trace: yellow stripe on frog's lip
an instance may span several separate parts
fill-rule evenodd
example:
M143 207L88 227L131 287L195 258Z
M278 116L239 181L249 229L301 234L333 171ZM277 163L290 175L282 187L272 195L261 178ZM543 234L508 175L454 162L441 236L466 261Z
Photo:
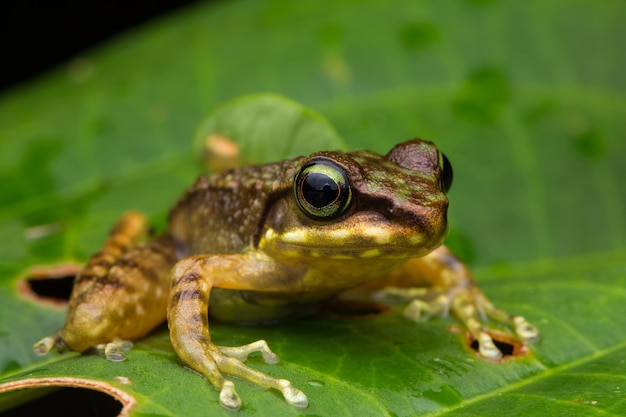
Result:
M385 258L386 259L399 259L420 256L420 247L424 240L424 236L413 231L407 231L403 233L396 228L392 229L379 226L368 226L361 228L328 230L299 228L280 234L272 229L268 229L259 243L260 249L278 253L282 256L289 258L307 257L335 259L336 260ZM395 237L399 235L404 235L399 240Z
M348 238L350 235L350 231L346 229L336 229L338 230L333 230L329 232L328 233L328 237L332 239L338 240L342 240Z
M344 251L338 247L318 248L308 247L300 245L283 245L278 251L281 257L297 259L306 257L339 260L373 259L377 258L392 259L406 259L420 256L418 252L409 250L405 248L391 247L390 246L377 248L369 247L365 247L360 251L350 250L347 246ZM270 250L270 253L278 249L269 242L262 241L260 247L263 250Z
M296 229L282 234L279 238L283 243L307 246L315 246L323 236L327 242L329 247L340 246L342 242L352 237L360 236L369 238L377 243L382 244L388 242L389 238L389 233L385 232L382 228L376 227L367 227L369 228L360 229L359 232L343 229L333 230L326 232L311 233L308 229ZM275 237L273 232L269 237L266 232L266 240Z
M390 231L385 228L377 226L369 226L362 229L361 233L365 236L372 239L375 242L382 245L390 242L392 236Z
M296 229L285 233L280 236L280 240L290 244L295 244L302 245L310 241L313 237L311 233L304 229ZM268 232L272 232L271 234L266 232L265 238L270 241L274 236L273 230L269 228ZM270 235L268 238L268 234Z
M266 241L271 241L275 239L287 244L308 247L341 247L349 240L358 241L371 242L371 244L364 246L372 246L393 244L395 233L389 228L377 226L368 226L366 227L352 230L348 229L339 229L326 232L322 231L313 232L307 229L295 229L284 233L280 235L276 234L271 228L267 230L264 237ZM418 245L423 242L424 238L420 233L406 233L407 238L405 242L406 246ZM322 238L325 244L321 244Z

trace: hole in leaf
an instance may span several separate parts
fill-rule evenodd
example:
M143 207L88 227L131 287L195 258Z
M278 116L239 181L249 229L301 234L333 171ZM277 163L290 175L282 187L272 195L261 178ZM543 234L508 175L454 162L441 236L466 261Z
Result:
M123 404L114 397L101 391L84 388L69 388L65 387L53 391L49 394L0 413L0 417L24 417L39 416L54 417L58 416L68 417L97 416L101 417L112 416L118 416L123 408Z
M72 290L74 277L72 276L67 276L51 279L39 279L27 280L31 290L40 297L50 298L55 300L64 301L68 301Z
M522 342L506 334L494 331L489 331L488 333L491 337L494 343L503 355L503 357L499 360L504 360L527 355L529 351L528 347ZM466 341L470 349L479 354L478 347L478 342L468 331Z
M345 318L353 318L357 319L362 318L368 318L382 314L389 310L391 308L383 304L370 301L344 300L337 300L327 305L324 309L323 314L334 317Z
M63 416L112 416L127 417L136 404L136 399L125 391L104 381L72 377L45 377L20 379L0 384L0 403L5 405L0 413L0 417L9 416L44 416L48 417Z
M76 264L63 264L61 265L32 268L27 276L20 281L19 285L19 289L22 294L30 298L57 306L66 304L70 297L73 285L75 275L79 272L81 267Z

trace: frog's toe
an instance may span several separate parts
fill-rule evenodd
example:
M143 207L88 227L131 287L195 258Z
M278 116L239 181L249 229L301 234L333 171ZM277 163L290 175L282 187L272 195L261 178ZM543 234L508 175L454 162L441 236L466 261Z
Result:
M305 394L301 391L297 389L292 386L290 381L283 379L279 380L279 384L281 388L279 388L283 395L287 403L293 406L304 408L308 407L308 399Z
M56 343L56 338L53 336L47 336L37 342L33 345L33 349L36 354L40 356L43 356L47 354L55 347Z
M539 339L539 332L537 328L528 322L527 322L525 318L521 316L513 316L512 321L517 335L524 340L535 341Z
M228 410L233 411L238 411L241 407L241 400L235 389L234 383L230 381L225 381L222 386L220 391L219 398L220 405Z
M34 353L40 356L44 356L51 352L55 348L61 353L67 350L67 346L61 337L59 331L49 336L44 337L33 345L33 349Z
M404 316L409 319L417 322L426 321L435 316L444 316L449 313L451 297L447 292L432 288L415 287L403 288L390 286L383 289L372 294L374 300L393 303L402 302L408 302L403 312Z
M488 318L503 325L513 328L519 339L527 341L539 339L539 333L537 329L529 323L521 316L514 316L494 306L488 298L479 290L475 286L467 289L458 290L455 295L451 300L451 309L455 314L468 328L470 332L477 341L479 346L478 350L481 356L490 359L498 360L503 356L499 349L498 349L483 322Z
M434 316L445 316L451 312L462 322L466 325L472 335L478 343L478 350L480 355L488 359L497 360L502 358L503 354L497 347L484 323L488 318L494 321L513 328L518 338L525 341L536 341L539 337L539 331L522 316L514 316L494 306L480 290L473 286L465 287L458 286L447 289L439 289L433 288L423 289L386 287L377 296L391 297L395 300L405 300L409 302L404 311L404 316L413 321L424 321Z
M273 352L271 350L265 340L260 340L246 345L233 347L222 346L218 346L218 349L224 354L244 362L246 361L250 353L256 352L260 352L265 362L269 364L275 364L279 362L279 357Z
M501 359L503 355L501 351L497 348L493 340L489 334L483 331L482 331L477 334L476 338L478 343L478 351L481 356L485 358L493 360L497 360Z
M96 344L95 348L98 353L105 356L107 360L114 362L121 362L127 359L123 351L131 350L134 344L130 341L117 339L111 342L97 345Z
M414 299L406 306L403 312L405 317L413 321L425 321L435 316L443 315L447 315L449 308L449 301L446 297L440 296L431 301L427 301L420 299Z
M297 407L307 407L308 403L306 395L292 386L290 381L273 377L252 368L243 363L251 352L260 352L267 363L277 363L278 357L269 348L266 342L262 340L243 346L233 347L216 346L205 337L198 343L178 343L179 339L173 338L173 344L181 360L190 367L205 376L212 385L220 390L219 400L221 405L228 410L238 410L241 406L241 400L237 394L233 383L224 377L231 376L243 379L259 387L276 389L281 392L286 402ZM190 335L185 335L186 339Z
M277 356L271 352L264 341L259 341L251 344L239 347L219 347L219 353L213 353L212 356L219 370L224 373L244 379L262 388L272 388L280 391L284 397L285 401L291 405L299 407L308 407L308 401L306 395L299 390L293 387L289 380L275 378L249 367L242 362L238 356L232 357L226 352L233 351L241 357L246 358L248 353L261 350L271 353L268 357L277 360ZM237 395L234 391L234 386L227 385L226 382L222 385L220 397L220 403L227 408L229 403L227 400L232 394Z

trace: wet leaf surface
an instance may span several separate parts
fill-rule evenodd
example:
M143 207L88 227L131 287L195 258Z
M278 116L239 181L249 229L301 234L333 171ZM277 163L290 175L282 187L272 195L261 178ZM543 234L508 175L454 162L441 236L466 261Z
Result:
M0 98L0 383L24 378L70 376L106 381L138 398L132 416L229 414L218 406L216 393L202 379L179 365L163 330L138 343L125 363L111 364L98 357L69 355L35 358L30 346L62 324L63 309L20 296L19 283L31 267L84 262L99 246L112 222L130 207L147 213L158 228L163 226L168 208L199 171L197 148L206 127L205 116L229 99L268 90L301 102L326 117L335 128L307 111L290 113L312 123L314 130L282 130L269 121L265 126L238 124L223 135L238 136L238 127L256 134L238 137L247 144L240 149L272 160L334 144L386 152L393 144L417 136L433 139L452 161L456 174L451 194L449 245L470 263L482 288L499 307L524 315L540 328L542 337L525 357L494 364L475 357L451 318L416 324L404 320L398 308L367 318L320 317L269 327L211 326L217 343L237 345L264 338L283 359L275 367L251 358L254 368L290 379L309 396L310 407L301 411L285 405L278 394L237 383L245 405L239 415L515 415L624 416L626 333L626 190L623 186L626 118L623 40L626 7L622 1L410 1L392 4L383 1L291 3L248 0L196 6L135 31L80 57L82 76L76 77L75 62ZM307 131L306 148L291 142ZM2 395L0 410L17 399Z

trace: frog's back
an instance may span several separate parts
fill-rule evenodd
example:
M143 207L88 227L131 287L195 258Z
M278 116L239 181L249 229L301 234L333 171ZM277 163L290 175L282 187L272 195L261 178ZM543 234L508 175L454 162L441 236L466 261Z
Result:
M299 159L295 159L259 166L251 166L200 176L193 185L189 188L170 212L168 233L174 238L180 257L204 253L224 254L229 253L238 253L255 244L269 204L286 192L290 192L294 168Z

